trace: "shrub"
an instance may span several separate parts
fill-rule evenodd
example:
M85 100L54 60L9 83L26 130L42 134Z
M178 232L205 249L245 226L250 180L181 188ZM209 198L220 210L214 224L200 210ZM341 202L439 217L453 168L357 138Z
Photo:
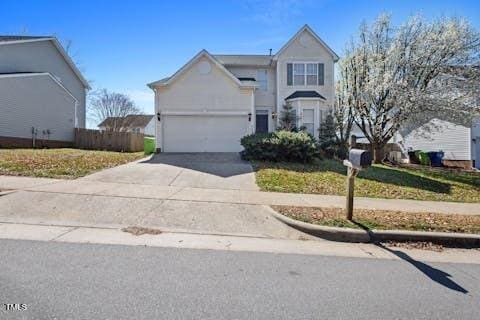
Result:
M333 116L330 114L328 114L325 120L320 127L319 132L318 143L318 147L323 155L328 158L332 158L345 159L348 150L347 146L343 144L337 139L335 122Z
M279 161L296 162L309 162L319 155L318 154L314 138L306 132L279 131L266 134L254 134L245 136L241 139L241 143L245 150L241 153L244 159L251 160Z
M286 103L283 107L283 109L280 115L280 128L281 130L290 131L298 131L296 125L297 122L296 111L290 103Z

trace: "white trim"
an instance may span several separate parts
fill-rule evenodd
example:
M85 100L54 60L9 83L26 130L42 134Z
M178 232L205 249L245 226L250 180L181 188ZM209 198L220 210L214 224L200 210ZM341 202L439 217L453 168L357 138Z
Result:
M307 31L330 53L334 59L334 62L337 62L339 60L339 56L317 35L307 24L306 24L275 54L273 58L273 60L278 60L278 58L285 49L292 44L295 39L304 31Z
M309 88L322 87L325 85L319 85L318 82L319 78L318 77L318 64L324 64L325 66L325 62L321 61L303 60L289 60L285 61L285 66L287 66L287 64L292 64L292 85L288 85L287 81L285 81L286 87L287 88ZM304 85L296 85L294 79L294 64L304 64L305 68L303 69L305 70L304 75ZM316 64L317 66L317 80L316 84L312 85L308 85L307 82L307 64ZM284 69L287 70L287 68Z
M4 45L17 44L37 42L46 41L51 41L67 63L82 83L87 90L91 89L87 80L83 76L80 71L76 66L62 46L58 40L54 37L44 37L46 38L28 39L21 40L5 41L0 41L0 45Z
M298 101L327 101L319 97L299 97L297 98L292 98L285 101L291 102Z
M284 99L281 103L280 100L280 92L279 88L280 84L280 68L278 62L276 65L276 77L275 81L276 85L276 102L275 100L276 108L276 112L277 116L275 120L275 128L278 128L280 125L280 114L283 110L283 105Z
M53 37L41 37L43 38L28 39L10 40L0 41L0 45L16 44L27 43L44 41L53 39Z
M226 74L235 84L242 88L255 88L258 86L253 83L243 83L236 77L208 52L207 50L203 49L190 60L169 78L165 81L160 80L147 84L148 87L152 88L156 86L166 86L170 84L175 81L178 77L184 73L194 65L196 61L203 57L207 58Z
M249 130L250 134L256 133L255 132L256 126L255 107L255 98L254 91L252 91L251 102L251 108L250 115L251 113L250 120L250 126Z

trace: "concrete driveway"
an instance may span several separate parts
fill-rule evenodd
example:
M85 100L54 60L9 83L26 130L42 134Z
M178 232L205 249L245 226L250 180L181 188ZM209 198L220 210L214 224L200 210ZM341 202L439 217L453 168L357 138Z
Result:
M26 187L24 183L17 183L20 187L15 192L0 197L0 222L82 226L101 226L118 227L135 225L159 228L163 230L217 234L233 234L247 236L282 238L298 238L302 234L278 221L272 216L270 207L260 204L244 203L254 193L258 193L252 168L249 163L241 160L239 154L227 153L204 153L200 154L160 154L153 157L102 171L76 180L64 180L44 179L35 184L32 178L5 179L9 180L28 180L32 187Z
M151 159L136 162L106 170L87 176L82 180L121 183L181 187L234 190L258 190L255 180L254 172L251 166L247 161L243 161L238 153L172 153L168 154L160 154L154 155Z

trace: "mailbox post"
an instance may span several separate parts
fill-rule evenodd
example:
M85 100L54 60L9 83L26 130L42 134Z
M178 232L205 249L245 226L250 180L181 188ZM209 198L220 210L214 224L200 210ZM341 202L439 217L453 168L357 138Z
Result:
M346 210L346 217L349 221L353 219L353 210L354 188L354 184L355 178L358 174L360 170L364 169L370 166L372 161L371 152L359 149L351 149L349 152L349 159L343 162L347 169L347 187Z

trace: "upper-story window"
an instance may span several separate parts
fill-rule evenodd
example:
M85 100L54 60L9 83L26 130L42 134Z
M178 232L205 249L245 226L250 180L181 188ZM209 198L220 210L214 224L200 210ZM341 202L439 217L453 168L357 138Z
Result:
M324 85L324 63L287 63L287 86L303 86Z
M259 90L263 91L267 91L268 89L267 70L265 69L259 69L261 70L257 70L257 75L256 80L259 85Z

